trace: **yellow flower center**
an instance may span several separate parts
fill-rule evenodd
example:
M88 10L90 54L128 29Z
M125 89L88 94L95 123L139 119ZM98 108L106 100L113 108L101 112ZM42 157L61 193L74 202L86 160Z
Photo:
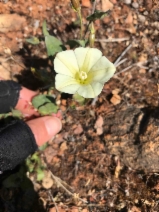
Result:
M80 80L81 79L82 80L86 80L87 79L87 75L86 72L82 71L79 73Z
M80 71L76 73L75 78L78 83L82 85L86 85L90 84L93 79L93 75L90 73L88 73L84 71Z
M90 80L91 80L89 76L90 75L86 75L88 74L84 71L79 71L81 72L76 73L75 79L76 79L78 83L82 85L86 85L89 84Z

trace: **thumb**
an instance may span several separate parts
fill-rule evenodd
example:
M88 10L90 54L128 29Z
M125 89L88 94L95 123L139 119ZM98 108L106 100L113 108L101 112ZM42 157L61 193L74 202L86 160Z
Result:
M62 126L62 124L59 118L50 116L44 116L46 117L42 117L31 120L26 122L31 129L34 135L37 145L40 146L42 145L49 140L54 136L61 130Z

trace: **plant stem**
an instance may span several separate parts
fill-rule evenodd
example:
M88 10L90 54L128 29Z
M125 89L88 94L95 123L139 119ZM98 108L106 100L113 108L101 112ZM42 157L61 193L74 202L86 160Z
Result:
M93 14L95 11L97 0L95 0L93 4L93 6L91 14ZM86 35L90 25L92 21L89 21L89 22L86 28L86 31L85 31L83 39L84 39Z
M81 9L78 10L78 14L80 21L80 29L81 27L80 32L80 40L82 40L83 36L83 23L82 18Z
M92 13L92 15L95 11L97 0L95 0L93 4Z

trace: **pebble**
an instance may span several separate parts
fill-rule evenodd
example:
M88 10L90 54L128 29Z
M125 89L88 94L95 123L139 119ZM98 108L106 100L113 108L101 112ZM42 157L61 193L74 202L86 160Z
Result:
M149 14L148 11L144 11L144 13L143 13L145 16Z
M124 3L127 4L131 4L132 0L124 0Z
M136 2L134 2L133 1L132 6L137 9L139 6L140 5Z
M138 17L141 22L145 22L146 19L145 16L139 14Z

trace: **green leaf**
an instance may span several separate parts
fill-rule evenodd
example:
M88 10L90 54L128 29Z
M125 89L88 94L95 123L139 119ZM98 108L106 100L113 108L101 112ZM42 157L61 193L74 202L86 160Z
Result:
M0 114L0 119L4 118L5 114Z
M88 21L94 21L98 19L101 19L110 14L110 10L106 11L105 12L96 10L94 13L86 18Z
M51 103L46 103L46 104L40 107L39 108L38 110L41 115L51 115L53 113L57 113L58 109L58 108L55 104Z
M46 21L44 21L43 24L42 29L43 27L43 33L45 37L45 42L48 56L53 56L58 52L62 51L63 50L63 46L62 42L55 37L51 35L50 36L47 30Z
M39 107L47 103L54 102L54 98L48 95L41 94L36 96L32 99L32 103L34 107L38 109Z
M41 181L44 177L46 175L44 174L44 170L43 170L39 168L37 171L37 181Z
M62 42L55 37L50 35L46 35L48 36L45 36L45 45L46 43L47 52L48 56L52 56L56 54L55 53L63 51L63 46Z
M44 21L42 27L43 32L44 36L50 35L49 34L47 30L47 28L46 21Z
M74 21L73 24L75 27L80 26L80 19L78 19Z
M26 42L30 43L34 45L36 45L40 43L39 39L36 37L32 37L27 39L26 38Z
M77 93L76 92L73 96L73 99L80 104L83 105L85 101L85 98L81 96Z
M70 46L71 49L79 46L84 47L85 47L85 46L87 42L87 40L68 40L66 44Z
M34 153L31 157L31 161L33 161L39 163L39 155L36 153Z
M48 145L48 143L46 143L44 144L38 148L41 152L42 151L46 149Z
M20 118L24 117L23 116L22 112L18 110L12 109L11 112L12 112L12 116L20 119Z

